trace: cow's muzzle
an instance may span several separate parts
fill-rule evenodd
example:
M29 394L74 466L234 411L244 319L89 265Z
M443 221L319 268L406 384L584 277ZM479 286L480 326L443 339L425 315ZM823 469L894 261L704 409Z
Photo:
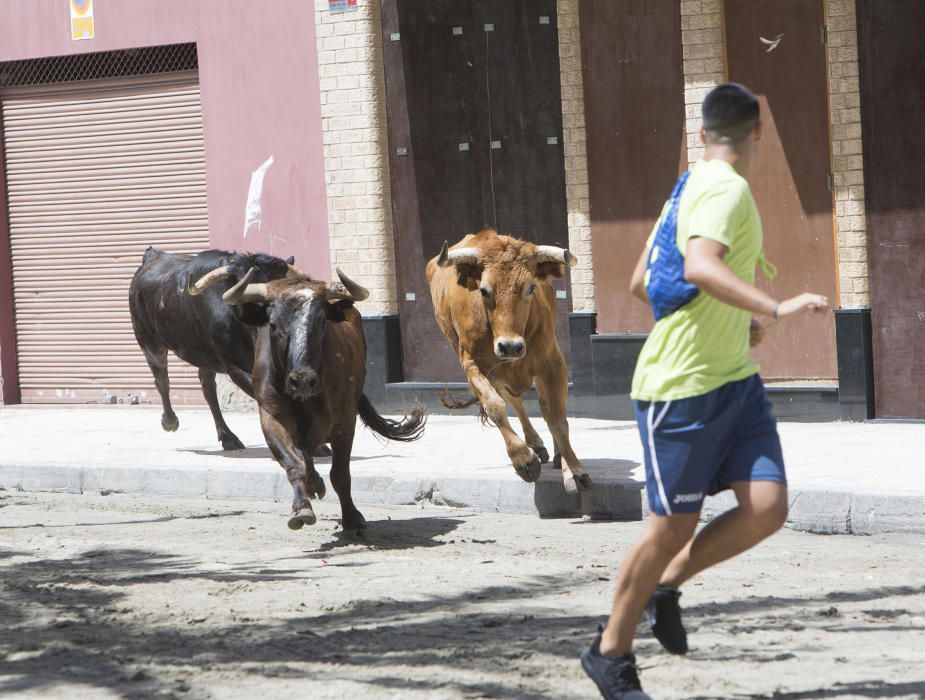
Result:
M512 337L510 338L500 338L495 341L495 352L498 357L503 360L519 359L525 355L525 343L522 337Z
M305 399L315 396L320 392L321 386L321 381L318 373L311 369L291 372L287 376L285 392L295 399Z

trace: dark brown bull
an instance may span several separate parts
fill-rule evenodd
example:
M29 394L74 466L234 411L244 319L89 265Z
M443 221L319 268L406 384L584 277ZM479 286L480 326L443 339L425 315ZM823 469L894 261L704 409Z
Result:
M254 284L252 270L222 297L230 305L250 304L264 305L266 317L259 321L252 377L263 432L273 456L285 470L294 491L293 513L288 523L293 530L317 521L309 499L323 497L327 488L313 465L312 453L328 441L333 451L330 479L341 503L343 528L350 531L365 528L367 523L351 499L350 461L358 412L366 427L391 440L410 441L421 437L426 419L419 407L408 417L397 422L380 416L362 391L365 377L367 349L360 315L353 303L367 298L368 292L337 270L342 283L323 283L301 275Z
M462 364L473 394L488 418L499 427L515 470L528 483L539 479L541 462L548 462L548 453L526 414L522 396L535 384L542 413L553 437L555 450L554 465L562 470L565 489L571 493L591 486L591 481L571 447L566 411L568 377L565 363L555 337L556 299L549 280L563 277L566 268L577 260L564 248L537 245L485 230L466 237L428 262L426 272L438 324ZM521 423L526 441L521 439L508 422L507 403L514 409Z

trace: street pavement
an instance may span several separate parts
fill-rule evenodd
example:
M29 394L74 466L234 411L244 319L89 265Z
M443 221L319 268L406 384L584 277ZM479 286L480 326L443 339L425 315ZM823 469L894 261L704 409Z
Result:
M160 428L160 407L119 405L67 407L0 406L0 488L27 492L116 493L157 496L291 500L291 490L283 471L270 456L254 413L229 413L225 418L248 449L225 453L217 442L210 414L203 408L180 408L180 430L168 434ZM640 441L633 423L586 419L570 419L572 444L594 481L593 489L580 495L565 493L560 474L548 464L536 485L519 480L508 460L498 430L482 426L474 415L432 415L422 440L408 444L386 442L363 427L358 428L351 465L354 499L361 505L438 504L485 512L532 513L547 517L585 517L637 520L648 514ZM832 423L784 423L780 425L790 485L790 528L822 533L871 534L885 532L925 533L925 423L906 422ZM733 504L729 492L707 500L703 516L709 518ZM552 440L541 419L534 424L551 451ZM318 471L326 478L331 459L316 459Z

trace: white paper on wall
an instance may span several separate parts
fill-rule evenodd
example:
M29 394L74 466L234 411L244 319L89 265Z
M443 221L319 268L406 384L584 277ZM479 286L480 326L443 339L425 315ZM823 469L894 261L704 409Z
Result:
M252 173L245 210L245 219L243 237L246 238L249 231L255 227L259 231L262 225L262 212L261 201L262 197L264 180L267 172L275 160L272 155Z

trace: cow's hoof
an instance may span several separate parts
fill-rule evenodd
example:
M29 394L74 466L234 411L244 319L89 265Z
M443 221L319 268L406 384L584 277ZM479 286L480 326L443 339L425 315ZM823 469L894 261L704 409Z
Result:
M549 454L545 447L541 445L529 445L533 449L541 464L545 464L549 462Z
M292 517L288 521L288 527L292 530L299 530L305 525L314 525L317 519L312 509L310 508L303 508L294 513Z
M538 480L540 475L541 467L540 461L536 456L532 461L526 465L522 466L515 465L515 471L524 481L532 483Z
M563 480L566 492L571 494L578 493L582 491L588 491L591 487L592 483L589 475L585 474L580 474L576 476L571 476Z
M331 449L327 445L323 444L315 449L313 453L313 457L331 457L332 453Z
M353 511L355 512L343 516L342 521L342 527L345 532L356 531L358 532L367 528L367 522L362 514L358 511Z
M164 414L161 421L162 427L165 431L172 432L176 432L179 426L179 422L178 417L174 414L168 415Z
M233 434L229 434L220 438L223 450L227 451L244 450L246 446Z

